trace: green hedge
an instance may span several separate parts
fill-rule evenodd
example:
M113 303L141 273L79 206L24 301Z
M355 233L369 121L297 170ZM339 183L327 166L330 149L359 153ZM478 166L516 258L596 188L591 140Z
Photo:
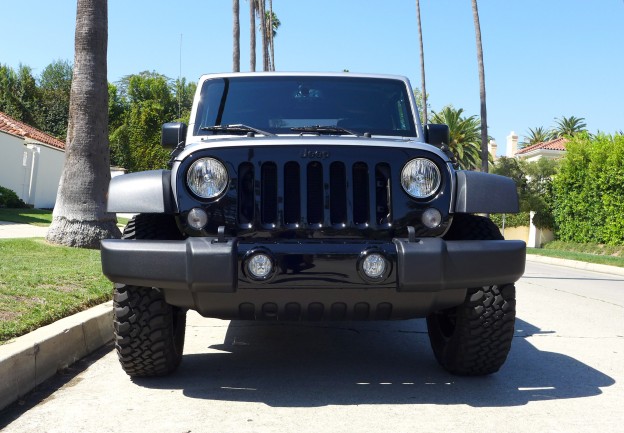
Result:
M15 192L7 188L0 186L0 207L13 208L24 208L28 207L17 195Z
M505 218L505 227L521 227L529 225L529 220L530 212L521 212L517 214L504 214ZM503 214L491 214L490 218L499 228L503 228Z
M614 136L600 135L591 138L585 134L573 137L566 145L567 152L558 174L554 179L553 188L555 199L553 212L557 229L557 238L568 242L585 243L595 243L613 245L624 245L624 136L620 134Z

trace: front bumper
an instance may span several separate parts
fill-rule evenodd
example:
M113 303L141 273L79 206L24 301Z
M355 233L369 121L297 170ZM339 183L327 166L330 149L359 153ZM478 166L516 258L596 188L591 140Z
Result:
M179 241L144 240L102 240L101 255L103 273L113 282L132 285L198 292L212 292L227 293L242 289L279 288L331 288L379 287L392 288L398 291L436 291L516 282L523 275L525 264L525 243L521 241L488 240L484 241L445 241L439 238L423 238L412 242L398 237L391 242L357 241L320 241L240 242L234 239L219 242L214 238L196 238ZM275 255L279 268L276 277L267 282L258 282L247 279L241 269L245 255L260 248ZM392 269L383 283L372 283L362 278L357 268L357 262L363 251L381 251L391 262Z

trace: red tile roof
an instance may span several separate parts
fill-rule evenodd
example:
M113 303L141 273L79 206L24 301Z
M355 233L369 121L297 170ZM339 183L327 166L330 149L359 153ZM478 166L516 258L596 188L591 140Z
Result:
M62 150L65 150L65 143L37 129L15 119L0 111L0 131L4 132L24 138L29 138Z
M545 150L566 151L566 147L565 145L568 141L568 139L561 137L556 139L544 142L533 144L535 145L528 146L516 152L516 155L524 154L540 150Z

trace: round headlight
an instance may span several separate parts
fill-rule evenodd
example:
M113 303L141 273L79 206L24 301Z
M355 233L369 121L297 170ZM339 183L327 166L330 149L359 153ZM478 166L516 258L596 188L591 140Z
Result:
M401 183L405 191L411 196L418 199L427 198L436 192L441 183L441 176L437 165L428 159L421 158L417 158L408 162L403 168L401 175Z
M220 195L225 189L229 180L227 171L224 165L216 159L210 158L200 158L192 164L187 173L187 184L191 191L196 195L203 198L214 198Z

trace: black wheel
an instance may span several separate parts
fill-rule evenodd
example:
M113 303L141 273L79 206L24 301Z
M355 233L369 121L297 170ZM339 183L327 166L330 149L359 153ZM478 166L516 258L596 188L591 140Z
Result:
M156 288L116 284L114 288L114 322L115 346L122 367L128 375L136 377L165 375L174 371L181 362L184 344L186 317L186 310L167 304L162 292ZM182 239L173 218L169 215L141 214L133 218L125 228L122 239Z
M427 318L428 332L431 345L437 361L451 373L461 375L485 375L497 372L502 367L509 353L514 335L515 313L515 287L512 283L468 289L465 300L460 306L431 313ZM451 228L445 237L449 240L496 240L503 239L497 227L488 218L470 215L456 215Z

